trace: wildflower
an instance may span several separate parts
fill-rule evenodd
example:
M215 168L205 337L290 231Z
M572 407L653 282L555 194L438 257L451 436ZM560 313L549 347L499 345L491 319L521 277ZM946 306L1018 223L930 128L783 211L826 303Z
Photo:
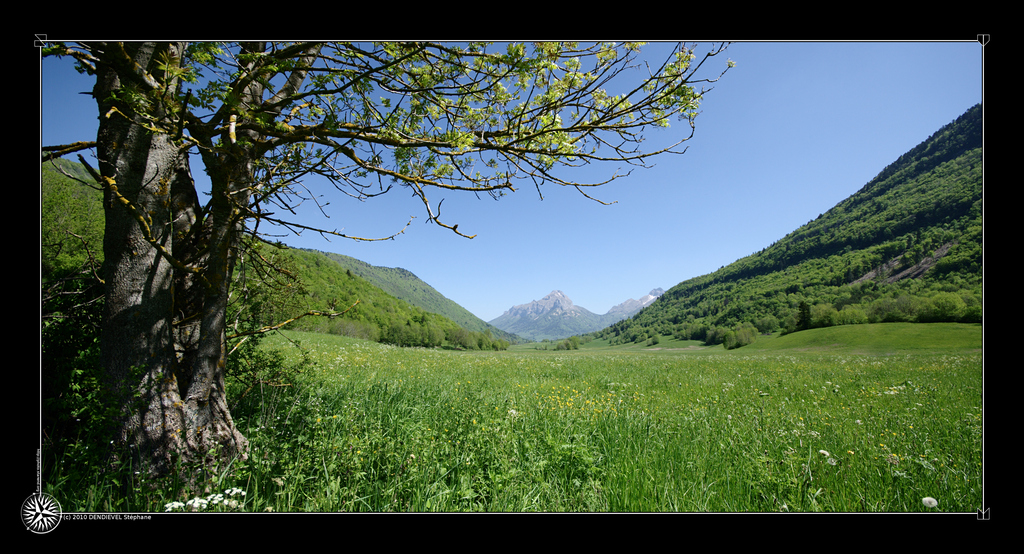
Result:
M830 457L829 457L827 461L828 464L833 465L833 466L837 464L837 462L834 458Z
M938 502L937 501L937 500L931 497L925 497L922 501L925 506L931 508L937 507Z
M194 512L203 510L207 507L208 503L207 499L197 497L190 500L185 504L190 510Z

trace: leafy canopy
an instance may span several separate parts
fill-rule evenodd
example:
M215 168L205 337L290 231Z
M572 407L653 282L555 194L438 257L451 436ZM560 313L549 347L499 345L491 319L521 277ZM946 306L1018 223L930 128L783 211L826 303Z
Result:
M298 230L311 228L276 214L318 197L300 185L303 179L316 175L326 177L338 189L360 200L403 186L422 203L429 220L469 237L440 219L440 204L428 198L429 191L465 191L498 197L515 190L513 182L526 179L539 188L546 183L575 187L589 198L582 188L601 185L624 175L616 173L602 182L576 182L555 174L555 167L575 167L596 162L616 162L642 166L651 156L674 151L692 135L693 122L706 89L696 87L717 81L725 70L711 78L698 78L698 68L725 49L725 45L676 45L658 64L640 54L640 44L542 42L523 44L399 42L395 43L189 43L182 59L161 59L162 81L140 70L138 78L122 93L151 130L175 135L184 147L195 148L205 156L217 156L236 135L240 144L258 155L248 202L240 207L247 217ZM645 152L641 147L647 127L666 127L673 118L690 123L691 133L667 147ZM97 59L88 43L48 45L44 54L76 57L81 71L95 71ZM255 84L264 88L258 103L242 101ZM318 228L321 233L342 234Z

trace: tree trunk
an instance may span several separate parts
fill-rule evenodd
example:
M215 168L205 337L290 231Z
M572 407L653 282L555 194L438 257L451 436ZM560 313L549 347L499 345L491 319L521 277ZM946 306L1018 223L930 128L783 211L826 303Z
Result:
M179 463L197 462L207 466L212 460L246 456L247 442L234 426L224 396L224 316L230 279L231 233L217 232L217 221L203 217L189 169L187 151L173 140L175 81L158 66L183 55L184 43L94 44L97 59L97 83L93 93L99 105L100 123L97 141L101 177L106 181L105 200L106 225L104 238L106 307L101 349L111 404L118 409L114 431L117 458L151 474L167 474ZM188 269L185 264L206 267L200 274Z

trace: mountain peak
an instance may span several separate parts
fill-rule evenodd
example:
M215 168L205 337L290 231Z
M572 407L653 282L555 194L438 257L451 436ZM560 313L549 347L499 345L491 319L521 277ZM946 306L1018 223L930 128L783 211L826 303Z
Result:
M579 306L575 306L569 297L559 290L554 290L540 300L535 300L529 303L514 306L489 323L500 329L533 340L549 338L558 338L600 330L608 325L631 315L655 300L665 291L658 287L639 300L631 299L613 308L603 316L595 314Z
M656 288L646 295L637 300L631 298L622 303L611 308L607 314L621 314L622 317L628 317L651 303L666 292L661 288Z
M512 315L516 317L528 317L535 318L541 315L551 312L558 314L565 312L572 311L574 307L573 301L560 290L554 290L540 300L535 300L526 304L516 305L504 313L507 315Z
M555 302L566 302L570 305L572 305L571 299L560 290L554 290L543 298L542 301L548 300Z

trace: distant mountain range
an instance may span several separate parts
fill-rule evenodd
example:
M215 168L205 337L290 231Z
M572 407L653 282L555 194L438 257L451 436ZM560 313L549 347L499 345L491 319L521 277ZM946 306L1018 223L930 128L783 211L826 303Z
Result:
M540 300L514 306L497 318L488 323L494 327L530 340L558 339L600 330L610 325L635 314L653 302L664 293L664 289L658 288L637 300L631 298L613 307L605 315L598 315L576 304L560 290L555 290Z

